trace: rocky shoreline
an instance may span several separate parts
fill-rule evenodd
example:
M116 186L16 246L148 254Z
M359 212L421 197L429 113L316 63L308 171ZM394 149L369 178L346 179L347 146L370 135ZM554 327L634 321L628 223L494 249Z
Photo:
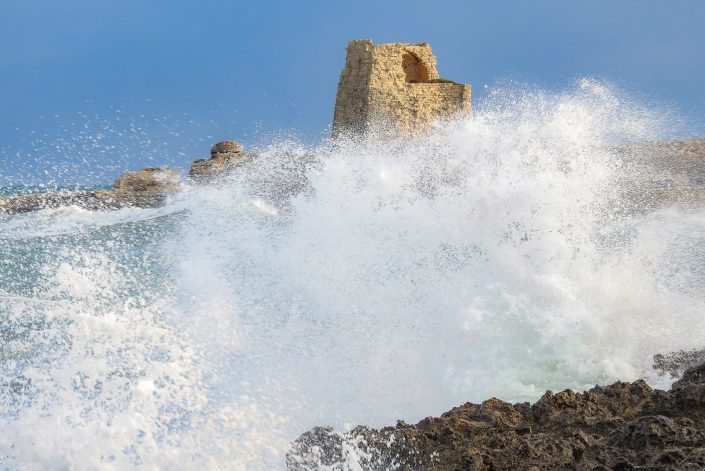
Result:
M641 379L632 383L617 382L608 386L597 386L581 394L568 390L557 393L548 391L534 404L525 403L511 404L492 397L480 404L466 403L435 418L430 416L413 426L399 421L396 426L377 429L360 426L344 434L322 426L305 433L293 443L287 455L287 470L298 471L315 469L414 470L593 470L705 470L705 363L686 371L668 392L654 389ZM696 357L704 352L692 352Z
M630 470L686 470L705 469L705 354L704 350L654 356L655 369L679 378L669 391L654 390L642 380L631 383L619 382L580 393L568 390L557 393L547 392L535 403L512 404L493 398L478 404L466 403L435 418L429 417L414 425L398 422L396 426L377 429L360 426L345 434L322 426L312 429L293 442L287 456L287 468L291 470L329 469L400 470ZM614 154L636 179L624 185L626 193L618 196L626 201L637 201L639 210L648 211L669 204L701 207L705 199L705 139L623 145L614 149ZM108 210L130 207L150 208L162 205L170 195L181 190L184 181L179 173L169 168L148 168L133 172L126 172L114 182L111 189L88 191L38 193L0 198L0 213L14 214L73 205L90 210ZM256 152L247 152L236 141L223 141L212 146L209 158L194 161L186 180L196 185L211 182L259 158ZM277 182L275 190L300 191L296 183Z
M126 172L116 179L111 188L89 191L70 191L35 193L13 196L0 196L0 213L17 214L69 206L76 206L90 210L112 210L128 207L149 208L162 206L169 195L179 191L182 185L182 179L180 173L168 167L146 168L133 172ZM197 159L192 165L189 175L189 180L195 183L205 183L213 180L254 157L255 153L245 153L241 145L234 141L222 141L212 146L210 159Z
M46 209L52 209L67 206L76 206L90 210L111 210L126 207L138 207L145 208L161 206L165 202L167 195L177 190L180 185L180 177L177 171L167 168L147 168L134 172L126 172L115 181L111 189L104 189L89 191L72 191L36 193L14 196L0 197L0 212L12 214L24 213Z
M705 200L705 139L643 143L618 146L612 150L629 171L624 174L635 178L624 184L624 193L619 196L624 200L637 202L636 206L643 211L653 210L667 203L673 203L688 207L702 204ZM180 174L171 168L147 168L133 172L126 172L117 179L111 189L88 191L74 191L37 193L15 196L0 196L0 213L14 214L73 205L92 210L108 210L130 207L150 208L162 205L170 194L179 191L183 182ZM192 164L186 180L196 185L211 182L241 166L249 163L258 158L257 152L245 151L238 142L230 140L216 143L211 148L209 158L196 160Z

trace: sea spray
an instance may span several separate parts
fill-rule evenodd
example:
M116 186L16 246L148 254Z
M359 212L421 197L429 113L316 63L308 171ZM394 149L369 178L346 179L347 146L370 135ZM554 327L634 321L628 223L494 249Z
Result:
M459 404L495 396L507 400L535 400L545 389L582 388L614 380L645 377L654 384L666 382L649 368L653 353L703 347L705 209L668 207L646 212L625 195L625 187L649 176L634 174L614 144L656 139L660 130L659 114L640 108L601 83L586 80L560 94L511 89L492 94L469 120L437 125L432 134L399 141L344 139L312 149L286 141L260 150L258 159L213 184L188 187L161 209L94 213L72 208L4 218L0 223L2 367L0 463L7 468L152 468L282 469L287 444L313 425L383 425L402 419L412 422Z

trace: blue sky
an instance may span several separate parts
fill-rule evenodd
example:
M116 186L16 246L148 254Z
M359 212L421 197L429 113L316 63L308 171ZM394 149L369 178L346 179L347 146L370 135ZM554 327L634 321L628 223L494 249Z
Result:
M441 76L473 84L476 100L481 100L487 86L509 79L557 90L568 87L575 79L588 76L605 79L651 103L678 110L689 122L686 135L705 135L705 2L698 0L651 1L647 0L594 1L540 0L508 1L373 1L321 0L292 2L204 0L0 0L0 184L15 183L108 181L125 169L164 164L186 167L190 161L207 154L210 143L230 137L251 145L261 145L280 133L292 133L309 142L328 136L338 77L344 61L345 47L349 39L370 38L377 42L430 42L438 58Z

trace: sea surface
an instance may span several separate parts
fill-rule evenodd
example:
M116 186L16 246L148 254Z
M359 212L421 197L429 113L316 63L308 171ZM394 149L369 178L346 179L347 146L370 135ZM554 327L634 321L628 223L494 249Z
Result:
M492 396L511 401L536 401L546 390L583 389L617 380L645 379L654 386L665 387L674 379L652 370L653 354L705 346L705 206L668 204L646 211L624 191L649 175L638 175L612 150L615 143L654 140L664 125L657 111L639 107L599 82L584 80L570 90L553 94L512 91L490 96L471 119L436 126L432 134L399 142L382 138L307 146L290 140L261 149L257 165L242 167L220 182L200 186L188 184L162 208L96 212L69 207L21 215L0 215L0 469L284 469L287 444L316 424L344 430L359 424L382 426L402 419L411 423L468 401L479 402Z

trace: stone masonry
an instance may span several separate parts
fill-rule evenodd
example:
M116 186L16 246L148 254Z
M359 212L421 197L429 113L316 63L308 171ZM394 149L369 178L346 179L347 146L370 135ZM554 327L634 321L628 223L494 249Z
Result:
M471 114L471 87L440 78L436 66L436 60L428 43L416 44L394 43L374 45L371 40L353 40L348 45L345 66L341 74L337 94L333 126L333 137L349 133L364 134L371 130L411 133L418 133L435 121Z

